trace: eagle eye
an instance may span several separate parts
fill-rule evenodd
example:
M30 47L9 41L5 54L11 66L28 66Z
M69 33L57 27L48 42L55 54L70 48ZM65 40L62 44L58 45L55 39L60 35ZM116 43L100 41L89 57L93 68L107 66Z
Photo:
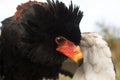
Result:
M63 44L67 39L65 37L61 36L55 38L55 42L59 45Z

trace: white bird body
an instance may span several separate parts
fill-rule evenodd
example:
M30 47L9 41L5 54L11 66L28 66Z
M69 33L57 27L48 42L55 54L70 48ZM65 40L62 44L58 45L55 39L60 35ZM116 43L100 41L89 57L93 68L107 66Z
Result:
M101 36L95 33L83 33L82 36L81 44L80 44L84 58L83 64L77 69L74 75L72 80L115 80L115 73L114 66L112 60L111 52L107 44L102 38Z

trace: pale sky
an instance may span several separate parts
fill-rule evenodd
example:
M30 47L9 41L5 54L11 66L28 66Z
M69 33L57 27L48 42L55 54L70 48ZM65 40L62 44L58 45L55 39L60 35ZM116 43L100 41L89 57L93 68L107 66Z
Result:
M78 5L79 7L80 5L80 10L82 10L84 14L83 18L80 24L80 28L82 32L95 32L97 28L96 27L95 23L98 22L105 22L106 24L113 25L117 27L120 27L120 0L72 0L74 4ZM18 5L27 1L30 1L28 0L0 0L0 22L2 21L6 18L11 16L15 13L17 5ZM69 4L71 0L59 0L63 2L67 5L69 5ZM47 1L45 0L35 0L38 1ZM1 27L1 23L0 25Z

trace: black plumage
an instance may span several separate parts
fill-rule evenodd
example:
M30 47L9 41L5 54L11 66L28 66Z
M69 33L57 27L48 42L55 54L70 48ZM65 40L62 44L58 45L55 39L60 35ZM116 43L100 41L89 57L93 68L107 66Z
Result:
M2 31L0 41L0 74L4 76L4 80L36 80L46 78L58 79L58 74L60 71L62 63L67 57L56 50L57 45L55 42L55 38L58 36L63 36L70 40L76 44L79 44L80 38L80 33L79 24L83 15L83 14L79 9L79 7L73 7L72 2L68 9L64 3L58 1L58 0L54 2L54 1L47 0L47 3L45 3L34 1L30 1L21 5L20 4L17 8L17 12L12 16L6 19L2 22Z

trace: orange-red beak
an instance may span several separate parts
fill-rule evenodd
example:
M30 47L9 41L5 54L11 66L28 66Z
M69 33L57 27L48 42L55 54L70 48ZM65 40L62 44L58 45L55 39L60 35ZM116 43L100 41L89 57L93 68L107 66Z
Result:
M68 40L64 37L60 36L62 37L57 37L55 40L58 45L59 46L55 49L58 51L62 53L77 63L77 62L83 58L82 52L81 51L80 46L76 46L72 41Z

